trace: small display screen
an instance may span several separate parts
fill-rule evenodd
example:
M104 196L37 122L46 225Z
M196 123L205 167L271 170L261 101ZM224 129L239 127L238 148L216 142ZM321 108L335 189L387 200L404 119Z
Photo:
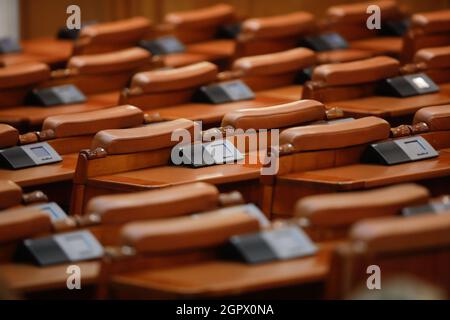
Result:
M31 148L31 150L36 156L40 158L44 158L51 157L51 155L45 148L40 146L41 147L35 147Z
M56 219L59 218L59 217L55 211L53 210L51 206L44 206L40 208L42 210L47 212L51 214L52 217Z
M425 89L430 87L430 86L426 81L426 80L421 77L416 77L412 79L413 83L420 89Z
M91 247L89 243L83 236L77 234L75 235L71 235L66 237L67 244L69 249L75 252L80 252L78 253L84 254L91 251Z
M427 150L419 141L415 140L416 141L411 141L405 142L405 144L411 152L413 152L418 155L424 155L428 153Z
M250 99L254 98L254 94L253 93L243 82L239 81L234 81L226 83L223 84L226 89L227 94L235 101Z

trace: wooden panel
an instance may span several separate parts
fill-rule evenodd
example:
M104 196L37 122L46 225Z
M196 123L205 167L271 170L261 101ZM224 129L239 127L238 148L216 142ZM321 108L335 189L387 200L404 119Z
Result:
M160 22L163 18L165 13L174 11L196 9L218 3L229 3L235 6L239 15L249 17L270 15L287 13L298 10L308 11L320 18L324 16L326 9L330 6L342 3L361 2L357 0L324 0L320 1L308 0L285 0L281 1L265 0L98 0L94 1L88 0L20 0L21 10L21 21L22 35L24 39L42 36L54 35L59 27L64 26L67 16L66 7L72 4L80 5L82 12L82 20L110 21L138 15L145 16L156 22ZM399 0L400 6L412 12L435 10L450 7L450 0L419 1L415 0Z

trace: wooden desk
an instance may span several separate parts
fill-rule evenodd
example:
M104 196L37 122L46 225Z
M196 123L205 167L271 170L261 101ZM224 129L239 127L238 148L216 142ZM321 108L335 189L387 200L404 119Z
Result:
M0 273L5 280L6 284L13 290L19 291L21 293L28 293L38 291L55 290L68 288L66 283L68 276L66 272L67 268L70 264L57 265L45 267L41 267L30 264L8 263L6 264L0 264ZM89 261L76 263L81 269L81 283L82 287L97 283L98 278L100 271L100 262L96 261Z
M207 56L209 61L214 61L226 59L230 59L235 53L236 48L236 44L235 40L227 39L217 39L213 40L197 43L187 45L186 52L197 53L203 54Z
M62 162L41 166L16 170L0 168L0 179L10 180L16 183L22 187L34 186L64 181L70 181L73 177L76 165L78 154L69 154L65 155L62 155Z
M419 96L403 98L378 96L374 96L356 99L332 102L326 104L329 107L338 107L350 116L361 117L373 115L387 119L406 116L409 117L411 122L415 112L423 107L446 104L450 103L450 84L440 85L440 92L436 93Z
M113 277L113 284L115 289L129 293L133 298L133 292L137 298L156 297L160 294L173 298L200 297L205 298L231 296L284 287L297 287L307 284L319 282L325 282L329 271L331 252L338 242L321 243L318 255L291 260L252 265L239 262L222 260L204 261L199 263L133 272Z

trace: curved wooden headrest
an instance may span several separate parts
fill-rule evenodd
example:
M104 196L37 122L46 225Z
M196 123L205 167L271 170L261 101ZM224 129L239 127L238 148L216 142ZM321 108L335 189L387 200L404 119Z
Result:
M12 181L8 180L0 180L0 209L4 209L20 204L22 200L22 188Z
M135 128L123 129L118 129L104 130L97 133L94 138L90 149L101 148L105 149L109 155L133 153L168 148L176 145L179 141L172 141L171 138L173 133L178 131L185 130L189 132L192 139L197 140L194 136L194 129L197 124L190 120L184 119L178 119L172 121L162 122Z
M450 30L450 10L442 10L438 11L428 12L422 13L418 13L414 14L411 18L411 28L415 29L419 29L425 33L434 33L445 32Z
M10 65L0 69L0 89L19 87L36 84L48 80L50 77L50 68L46 64L40 63L23 63L25 64Z
M52 229L52 223L49 215L39 209L32 207L26 207L24 208L18 208L6 210L0 213L0 243L18 240L42 233L50 232Z
M237 59L233 64L233 69L241 71L245 74L243 75L251 76L266 75L279 74L299 71L307 67L313 66L316 62L316 58L315 54L312 50L305 48L297 48L281 52L248 57Z
M352 241L357 243L368 252L377 253L391 253L401 251L414 251L422 249L439 247L444 248L450 245L450 213L444 213L437 215L431 214L414 216L406 218L402 217L397 217L370 219L359 222L353 227L350 233Z
M166 218L196 213L211 210L218 207L219 201L219 192L215 186L201 182L164 188L159 190L155 190L140 192L129 194L107 195L94 198L88 203L87 210L88 214L94 214L99 216L103 224L116 224L131 221Z
M0 124L0 148L5 148L14 146L18 143L19 139L19 133L17 129L9 125L5 124Z
M165 22L183 28L183 27L190 28L201 29L201 28L218 26L225 23L229 22L234 18L235 12L234 8L230 5L226 4L218 4L211 6L188 11L174 12L170 13L165 16Z
M122 231L122 244L133 247L137 252L144 253L158 253L179 251L189 249L195 249L219 246L225 243L231 236L259 231L260 229L260 223L257 218L247 213L242 206L211 211L206 213L191 216L138 223L132 223L124 227Z
M438 47L422 49L416 52L414 59L414 63L424 63L427 69L431 69L450 68L450 46L446 46L444 47Z
M111 43L136 42L145 37L151 29L151 23L146 17L132 17L134 18L127 19L106 23L102 23L86 26L81 29L79 38L80 40L89 39L89 43Z
M380 1L374 1L359 3L337 5L328 8L327 13L327 17L332 21L336 21L348 23L365 23L369 15L367 13L367 8L371 5L376 5L380 7L382 19L388 19L399 16L400 13L398 5L396 1L386 0Z
M46 119L43 124L43 130L52 129L56 138L80 136L94 134L102 130L127 128L142 125L144 121L144 114L142 110L136 107L129 105L125 105L115 107L86 112L53 116Z
M167 92L193 88L209 83L216 80L218 71L217 66L209 62L202 62L174 69L149 71L136 74L132 79L130 89L138 89L143 92L148 93Z
M321 65L315 68L311 80L323 82L331 86L349 85L373 82L398 75L400 64L396 59L385 56L383 56L345 63Z
M358 145L364 144L389 138L390 132L390 126L388 122L380 118L374 117L366 117L347 122L332 123L327 125L312 125L287 129L280 134L280 145L288 144L293 145L295 152L343 148Z
M395 215L400 213L401 209L405 207L423 204L429 199L430 195L427 189L421 186L414 184L402 184L373 190L341 193L335 194L327 194L308 196L303 198L296 203L295 213L297 216L307 218L311 226L343 226L352 224L364 218Z
M316 28L316 24L314 16L310 13L301 11L282 15L258 18L253 18L245 20L242 24L241 31L244 34L248 34L258 38L275 38L292 36L310 33Z
M68 68L74 70L80 74L87 74L110 73L136 69L150 65L150 58L151 54L146 50L137 47L109 53L76 56L71 58L68 63Z
M299 125L314 121L322 120L326 117L325 110L325 106L320 102L313 100L300 100L294 102L267 107L260 108L242 109L230 112L225 115L222 121L222 127L230 126L235 128L239 128L244 130L253 129L257 130L266 129L284 128L290 126Z
M421 109L417 111L414 117L413 123L415 124L421 122L425 122L428 126L431 131L450 130L450 105L443 105L439 106L435 106L427 107Z

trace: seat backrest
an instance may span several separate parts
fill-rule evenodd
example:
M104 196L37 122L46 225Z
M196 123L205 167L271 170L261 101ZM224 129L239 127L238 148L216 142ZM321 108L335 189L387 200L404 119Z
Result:
M383 283L396 276L411 275L435 285L450 293L450 276L448 272L450 265L450 216L449 212L437 215L432 214L409 217L393 217L363 220L353 227L350 233L350 242L339 246L335 251L331 261L329 281L327 287L328 298L345 298L357 287L368 293L369 289L366 285L368 275L367 271L369 266L378 266L382 274Z
M438 11L419 13L414 14L411 18L411 25L409 30L404 37L404 45L402 55L402 62L404 63L412 61L416 52L423 48L429 48L433 47L446 46L450 45L450 10L441 10Z
M6 124L0 124L0 149L2 148L6 148L14 146L19 142L19 134L18 130L11 126Z
M430 131L450 131L450 105L442 105L440 106L436 106L426 107L421 109L417 111L414 117L413 124L423 123L427 124Z
M400 64L396 59L382 56L352 62L333 64L320 65L313 70L312 80L305 83L302 95L302 99L314 99L324 103L336 101L347 100L374 95L379 81L391 77L399 75L400 69Z
M222 3L207 7L184 11L168 13L163 21L173 27L174 33L178 39L187 44L205 41L215 38L219 30L219 27L234 22L236 19L235 9L231 5Z
M38 63L26 63L22 64L8 66L0 69L0 107L7 107L20 105L24 103L27 95L31 89L49 80L50 78L50 69L46 64Z
M412 63L404 65L401 70L406 74L410 73L425 72L436 84L446 83L450 83L450 46L446 46L442 47L438 47L421 49L416 52Z
M201 62L187 66L173 69L165 69L138 73L133 76L129 90L125 89L121 97L120 103L125 104L132 104L145 110L155 108L187 103L191 101L196 91L203 85L209 84L217 79L218 67L209 62Z
M42 86L47 87L57 84L74 84L85 94L92 94L113 91L118 91L128 86L132 76L138 72L150 70L158 66L158 63L153 61L150 53L146 50L135 47L118 51L106 53L75 56L68 61L67 68L62 70L57 70L52 73L52 81L43 84Z
M95 54L116 51L136 46L139 42L149 36L151 32L151 23L147 18L141 17L133 17L135 18L126 19L113 22L95 24L83 27L80 32L79 37L75 43L73 55Z
M128 105L124 105L106 109L55 116L52 116L45 119L41 131L36 131L27 133L20 136L20 141L21 145L39 142L46 141L60 154L77 153L81 150L90 147L93 136L98 132L102 130L127 128L140 126L144 124L144 113L139 108Z
M315 18L311 13L301 11L282 15L248 19L243 22L241 26L241 31L237 40L236 57L243 57L271 53L288 50L297 47L301 37L315 32L317 28Z
M299 79L300 72L304 69L314 66L316 62L316 57L314 51L304 48L296 48L290 50L269 54L240 58L233 62L232 71L235 75L240 77L248 85L254 90L262 90L284 86L295 84Z
M399 20L404 17L403 13L400 11L399 6L396 1L388 0L381 0L379 1L375 1L359 3L343 4L330 7L326 13L326 24L328 29L338 33L348 40L354 40L373 37L377 36L378 32L376 29L372 30L367 27L366 23L371 13L367 13L368 6L375 5L380 8L382 24L387 21Z
M4 210L4 209L18 205L22 202L22 188L12 181L6 180L0 180L0 210Z
M429 199L430 195L427 189L421 186L414 184L402 184L372 190L330 194L325 194L308 196L301 199L296 203L294 215L299 218L299 222L316 241L321 241L334 238L347 237L349 228L355 223L363 219L387 216L399 215L402 209L406 207L425 204Z

